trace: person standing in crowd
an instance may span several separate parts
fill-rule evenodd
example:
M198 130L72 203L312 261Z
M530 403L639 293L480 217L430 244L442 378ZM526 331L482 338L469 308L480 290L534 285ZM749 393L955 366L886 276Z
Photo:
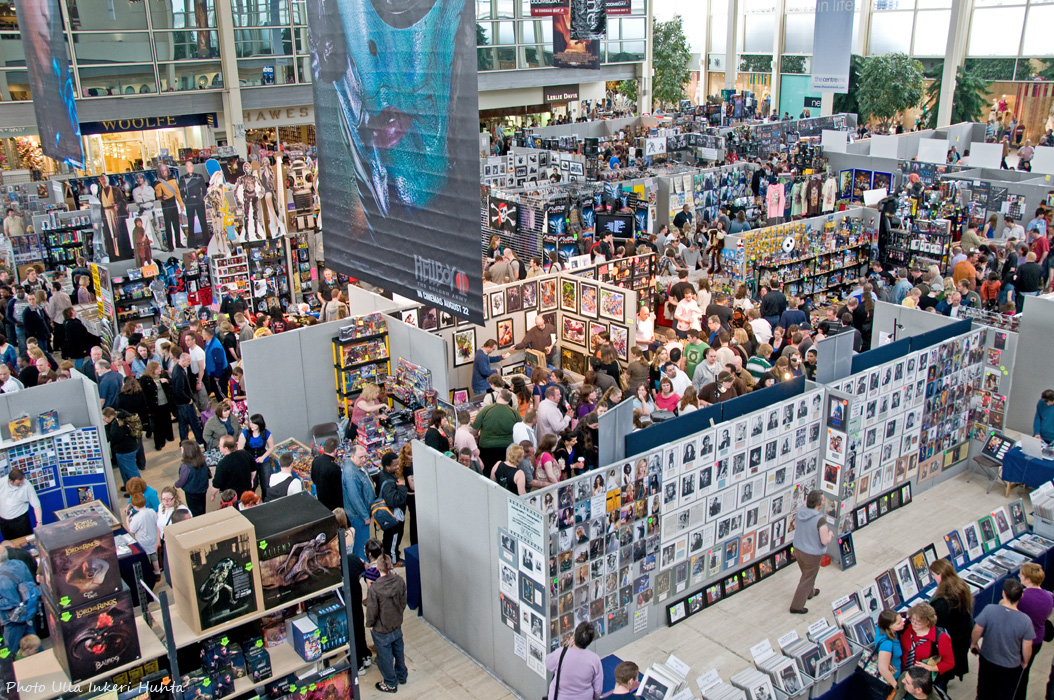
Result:
M257 466L250 454L244 450L237 449L237 444L234 436L226 435L220 438L218 442L218 449L221 456L216 466L210 491L210 498L214 503L218 493L227 490L232 490L239 494L253 490L253 478L257 471Z
M626 696L634 694L639 686L639 668L636 663L629 661L622 661L615 668L614 674L615 680L615 687L612 693L613 696Z
M172 392L172 401L175 406L180 440L185 441L192 430L198 444L205 444L201 425L194 402L194 392L188 372L190 365L190 354L182 353L172 371L170 384Z
M357 675L364 675L368 667L373 664L365 633L365 621L364 608L361 603L364 599L364 593L362 587L362 578L365 571L365 563L354 552L355 529L349 521L346 513L342 507L336 507L333 511L338 527L345 531L345 543L347 552L348 574L348 582L351 594L351 599L356 603L352 605L352 631L355 642Z
M955 661L951 638L947 631L937 628L937 616L933 607L926 603L918 603L910 608L907 614L908 622L900 636L902 647L904 668L920 666L936 674L937 681L946 683L955 667Z
M34 578L26 564L10 555L11 548L4 546L0 548L0 619L3 629L3 643L6 649L13 654L18 651L21 640L32 632L33 622L40 604L40 596L37 597L35 606L28 606L19 614L15 612L21 606L23 601L19 586L23 584L36 587Z
M1049 444L1054 442L1054 390L1048 389L1042 392L1040 399L1037 404L1033 424L1033 429L1034 437L1038 438Z
M377 498L371 478L365 468L367 461L367 449L360 444L355 444L348 459L349 463L342 466L342 490L344 509L355 531L355 536L353 552L359 558L365 560L365 545L369 537L369 528L371 520L371 507Z
M1044 640L1046 622L1054 609L1054 595L1041 587L1045 577L1044 569L1036 562L1027 562L1020 567L1019 578L1024 588L1017 609L1028 616L1032 623L1034 634L1031 653L1018 684L1014 700L1025 700L1031 667L1043 644Z
M7 394L17 392L25 388L19 379L12 376L10 368L5 364L0 364L0 392Z
M140 445L139 435L132 430L137 427L132 424L138 422L138 416L133 417L125 411L116 411L112 408L108 407L102 411L107 438L113 450L115 460L122 478L125 483L131 478L140 476L137 460L137 455ZM126 486L122 485L121 490L125 490ZM141 427L137 430L141 434Z
M190 440L183 440L180 445L181 453L181 463L179 469L179 474L174 486L183 490L188 508L195 517L204 514L206 510L206 497L211 476L210 470L206 465L204 456L198 443Z
M220 439L225 436L237 436L241 431L241 426L229 403L226 399L212 401L213 414L205 424L203 431L205 440L206 450L215 450L219 448Z
M95 369L100 398L100 404L102 408L116 408L119 394L123 385L123 378L119 373L112 371L110 363L105 360L100 360L95 363Z
M937 626L947 631L951 638L955 666L950 672L937 680L940 687L944 690L953 675L961 681L969 671L968 661L973 621L974 599L967 584L958 576L952 563L946 559L937 559L928 567L938 586L930 603L937 616Z
M184 511L187 515L192 516L189 510L182 502L176 489L172 486L167 486L162 489L159 498L159 504L156 521L157 533L159 566L164 569L164 532L167 526L175 521L175 514Z
M488 470L504 457L506 448L513 442L512 430L520 418L518 411L511 406L513 398L512 393L506 388L495 393L495 402L482 408L477 414L471 426L478 431L481 461Z
M194 401L199 410L205 410L208 405L208 394L205 383L207 360L206 354L198 340L197 333L185 333L183 337L188 347L187 352L190 358L190 362L188 376L192 384Z
M416 498L413 469L413 447L410 442L402 446L399 451L399 468L407 489L406 512L406 519L409 524L410 546L418 544Z
M543 314L538 314L531 329L526 332L521 341L511 349L518 350L532 349L544 353L547 363L552 364L555 356L556 345L555 340L555 328L548 322ZM504 353L502 359L506 358L511 353Z
M32 507L37 524L43 524L41 504L32 484L26 481L24 473L20 468L14 467L9 472L6 478L0 479L0 532L5 540L15 540L33 534L29 514Z
M1000 603L988 604L976 618L971 640L971 651L979 657L977 700L1004 700L1016 696L1018 685L1023 679L1024 671L1030 661L1035 630L1032 621L1028 615L1017 609L1025 588L1020 582L1011 578L1004 581Z
M389 557L397 566L400 562L399 547L403 536L405 523L405 512L408 491L406 483L400 470L397 453L389 452L383 455L381 461L381 471L378 477L378 495L395 516L398 524L383 531L382 543L385 555Z
M159 576L160 570L157 552L158 542L157 513L146 505L145 496L141 493L136 493L131 496L129 505L122 512L122 524L127 532L133 536L148 558L152 565L154 574Z
M242 431L238 439L238 449L247 451L256 464L257 475L254 479L254 487L259 485L262 491L266 489L270 479L270 475L273 470L272 457L274 450L274 438L266 426L266 422L261 414L254 414L249 417L247 425Z
M824 497L822 491L814 490L807 495L805 506L799 509L795 516L794 548L796 560L801 571L801 576L790 607L790 612L794 614L807 614L808 610L804 607L807 600L819 595L819 590L814 585L820 566L821 559L833 537L833 533L822 512Z
M549 385L545 390L544 399L538 404L537 413L536 437L540 441L548 435L558 435L570 425L573 408L569 408L565 413L561 411L559 405L561 394L559 387L555 385Z
M935 691L933 681L931 680L932 674L923 667L912 667L905 670L900 686L892 696L890 700L904 700L911 697L915 700L943 700Z
M293 472L293 455L287 452L279 456L278 463L279 469L270 475L265 488L262 488L264 496L262 501L271 502L290 495L294 495L303 491L303 483Z
M166 443L173 440L172 423L172 400L169 379L166 375L157 361L150 361L147 365L140 382L148 412L150 429L153 435L155 451L160 452Z
M527 491L527 482L523 471L519 469L519 465L523 458L523 448L515 444L510 444L505 451L505 458L497 462L489 471L489 478L514 495L524 495Z
M330 510L343 509L342 482L341 470L335 459L339 443L335 437L329 437L323 443L321 453L313 459L310 473L311 481L315 486L317 499Z
M877 666L880 677L892 688L896 688L902 671L902 648L899 635L906 625L905 619L898 613L888 609L880 612L877 621L874 644L874 648L877 655Z
M423 442L429 447L441 453L449 452L450 446L450 441L448 436L449 426L446 419L447 415L444 410L439 409L434 412L428 427L423 437Z
M227 352L211 328L205 328L202 332L205 342L204 353L205 357L204 370L206 390L218 399L225 399L228 389L228 384L231 374L230 364L227 358Z
M394 572L394 564L387 553L380 555L376 562L379 577L369 587L366 598L365 625L371 628L371 633L377 655L377 665L384 679L374 685L378 690L385 693L395 693L400 685L408 682L408 670L405 664L403 637L401 627L406 606L406 582Z
M477 395L485 393L488 389L488 377L495 373L491 365L502 361L503 356L491 356L497 347L497 342L493 339L489 339L476 351L473 364L471 384L473 393Z
M572 641L566 646L550 653L545 660L546 669L554 675L549 687L548 697L566 700L598 700L602 696L604 675L600 657L595 653L588 649L595 637L595 629L592 623L582 621L575 629Z

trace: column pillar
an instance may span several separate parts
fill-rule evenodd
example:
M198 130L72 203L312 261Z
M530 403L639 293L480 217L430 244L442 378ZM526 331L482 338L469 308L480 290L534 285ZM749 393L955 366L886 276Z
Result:
M637 110L640 115L652 112L653 61L653 44L654 22L653 5L655 0L645 0L647 14L646 21L646 48L645 61L642 67L642 74L639 81L638 90Z
M784 21L786 5L785 0L777 0L774 33L772 67L771 71L770 102L772 110L779 111L779 105L781 66L781 57L784 49L785 25Z
M725 74L725 89L735 90L738 65L737 54L737 42L738 0L729 0L726 31Z
M248 156L244 124L242 120L243 113L234 36L233 15L230 0L216 0L215 4L218 30L221 65L224 78L224 89L222 94L223 106L223 122L227 137L227 144L235 149L243 160Z
M957 76L957 68L963 63L973 4L971 0L953 0L952 5L948 37L943 67L942 80L937 112L937 126L951 125L953 100Z

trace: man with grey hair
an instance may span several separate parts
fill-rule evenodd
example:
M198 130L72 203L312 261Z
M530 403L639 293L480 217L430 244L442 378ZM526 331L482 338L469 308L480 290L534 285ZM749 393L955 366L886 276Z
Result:
M118 397L123 384L123 378L119 373L112 371L109 361L101 359L94 363L97 380L100 403L102 408L116 408Z
M182 353L172 370L171 375L172 401L176 408L180 441L187 439L189 430L193 431L196 440L201 446L205 444L202 431L201 422L194 404L194 390L192 386L192 380L188 373L191 362L189 353Z

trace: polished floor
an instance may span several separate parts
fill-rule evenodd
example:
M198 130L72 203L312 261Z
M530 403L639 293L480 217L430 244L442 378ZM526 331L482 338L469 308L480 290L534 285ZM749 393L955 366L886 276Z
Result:
M947 532L981 516L1017 497L1027 497L1023 489L1015 489L1008 500L998 484L986 495L987 482L975 476L969 484L964 473L921 494L908 507L877 521L855 535L859 565L844 572L828 566L818 577L819 596L809 602L810 615L798 616L788 613L789 601L797 582L797 567L789 567L750 589L696 615L673 628L662 629L619 650L618 657L638 663L642 669L673 654L691 666L690 682L696 694L695 678L716 667L723 679L751 664L749 648L766 637L772 642L792 629L804 637L807 625L826 615L831 620L830 602L871 582L875 576L932 541L941 555L946 554L942 537ZM499 700L516 695L409 610L404 627L410 682L397 695L423 700ZM159 454L147 445L148 468L142 476L157 489L174 483L178 470L178 453L172 444ZM1040 653L1033 671L1027 700L1041 700L1054 653L1054 644L1048 644ZM975 696L976 675L970 674L963 683L953 682L949 689L952 700L972 700ZM360 678L363 699L384 697L373 686L381 678L375 667Z

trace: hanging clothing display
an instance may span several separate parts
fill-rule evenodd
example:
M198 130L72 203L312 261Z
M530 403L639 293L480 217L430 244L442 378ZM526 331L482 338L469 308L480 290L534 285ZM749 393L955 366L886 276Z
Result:
M809 217L821 215L821 183L816 179L811 179L806 186L805 195L806 212Z
M770 219L775 218L781 218L784 214L785 200L784 185L781 183L776 183L768 186L766 197L768 216Z
M831 177L824 182L822 190L823 203L822 207L823 213L834 212L836 203L838 191L838 187L835 179Z
M803 212L803 205L804 183L800 182L795 182L792 187L791 192L791 216L800 216Z

